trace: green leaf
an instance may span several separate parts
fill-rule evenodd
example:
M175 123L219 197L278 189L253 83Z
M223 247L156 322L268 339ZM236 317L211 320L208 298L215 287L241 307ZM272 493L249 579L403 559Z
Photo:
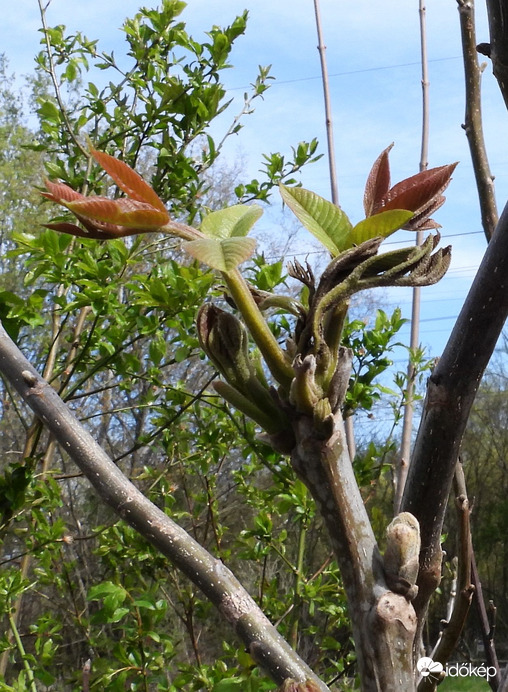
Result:
M125 589L121 586L115 584L110 581L106 581L93 586L89 589L88 596L88 600L98 600L107 596L115 595L124 601L126 594Z
M235 205L224 209L209 213L203 220L199 229L208 237L213 238L222 238L222 239L247 235L254 223L259 219L263 212L262 208L258 205Z
M159 366L166 354L166 343L164 335L161 331L158 331L152 338L149 344L149 354L151 360L155 366Z
M229 678L228 679L224 679L215 684L213 688L213 692L237 692L238 690L245 689L245 680Z
M377 237L387 237L404 226L412 217L414 213L410 211L396 209L398 210L389 210L369 217L360 222L351 229L349 239L350 239L349 246L358 245L367 240Z
M123 607L115 609L113 613L107 618L107 622L112 623L116 623L123 619L129 612L129 608Z
M54 102L48 100L43 102L39 107L38 110L40 117L49 120L53 122L60 122L60 112L57 106Z
M250 257L254 251L256 244L255 238L234 237L222 239L210 238L196 240L184 243L183 248L197 260L206 264L212 268L226 273L231 271L244 261Z
M284 201L302 223L334 256L351 246L348 241L352 226L347 216L339 207L310 191L299 187L291 188L279 184L280 193Z

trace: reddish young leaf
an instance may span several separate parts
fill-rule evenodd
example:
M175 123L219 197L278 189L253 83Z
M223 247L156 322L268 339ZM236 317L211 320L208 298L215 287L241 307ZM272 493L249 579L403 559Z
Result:
M80 199L85 199L85 196L74 190L66 184L53 182L48 179L44 180L48 192L41 192L41 195L55 202L60 204Z
M154 209L151 205L125 198L114 200L104 197L87 197L74 201L66 203L67 208L78 216L87 218L93 221L101 221L113 224L119 224L126 227L144 229L148 228L157 229L164 225L168 220L167 213Z
M93 237L86 231L82 228L74 224L65 222L59 222L57 223L53 223L41 224L46 228L75 236L82 237Z
M445 201L444 195L440 195L430 204L412 217L408 223L402 228L410 231L425 230L431 230L441 228L441 225L429 217L443 205Z
M84 228L71 223L63 222L43 224L44 227L60 232L79 237L100 240L107 240L143 232L138 230L134 231L120 226L115 226L111 224L102 224L98 221L96 226L83 219L78 217L83 224Z
M386 196L383 210L394 209L406 209L420 214L441 198L443 192L449 184L451 176L457 164L455 163L423 171L400 182L391 188Z
M113 179L117 184L131 199L148 204L162 212L167 213L163 203L153 189L131 168L123 162L106 153L92 149L91 154L99 164Z
M389 190L390 186L390 178L389 153L393 146L393 142L381 153L374 163L367 179L364 195L364 207L366 218L381 210L385 197Z

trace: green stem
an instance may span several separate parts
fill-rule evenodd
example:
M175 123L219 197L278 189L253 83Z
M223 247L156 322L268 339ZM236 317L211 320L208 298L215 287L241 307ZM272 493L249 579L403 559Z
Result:
M331 352L334 360L336 360L339 350L347 314L349 307L349 301L345 300L336 307L331 314L328 322L325 327L325 341Z
M281 431L284 427L279 419L273 416L272 412L268 412L259 408L256 404L228 383L222 380L216 380L213 385L215 390L220 396L237 409L256 422L269 434L275 434Z
M30 665L18 630L12 613L9 613L8 619L11 630L13 636L19 653L23 661L23 663L29 683L30 692L37 692L33 671Z
M167 224L158 229L158 232L164 233L178 237L184 240L191 241L203 238L203 233L196 229L186 224L173 221L169 221Z
M293 613L291 630L289 636L289 644L296 650L298 640L299 614L298 610L301 602L300 592L300 588L303 581L303 573L307 528L304 522L301 521L298 541L297 564L295 574L293 600Z
M271 373L279 383L288 389L294 376L293 369L270 329L260 310L255 302L247 284L239 271L235 269L230 272L224 273L223 276L232 297L243 317L252 337L259 348Z

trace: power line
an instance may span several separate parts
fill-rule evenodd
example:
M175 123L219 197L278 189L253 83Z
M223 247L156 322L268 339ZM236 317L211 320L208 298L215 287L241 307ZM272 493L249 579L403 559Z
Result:
M420 61L415 62L401 63L390 65L371 67L354 70L339 72L330 74L329 77L338 77L370 72L389 70L412 66L420 66ZM282 85L310 81L321 80L321 75L304 77L287 80L279 80L277 78L271 86ZM436 58L428 61L431 62L441 62L462 59L461 56L450 56L448 57ZM245 86L228 88L229 91L244 90L249 88Z

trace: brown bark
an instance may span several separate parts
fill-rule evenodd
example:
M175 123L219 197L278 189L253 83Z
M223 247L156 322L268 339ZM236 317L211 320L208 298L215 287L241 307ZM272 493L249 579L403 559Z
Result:
M322 514L341 573L348 600L362 689L366 692L411 692L415 684L412 659L413 642L416 630L416 615L412 604L405 596L391 592L387 587L381 557L354 473L348 451L342 417L337 413L334 418L334 429L327 439L320 438L311 419L303 417L294 425L297 443L292 455L292 463L295 470L309 488Z
M492 59L493 72L498 82L505 103L508 109L508 0L487 0L486 3L488 13L490 36L490 44L483 45L482 51Z
M482 223L486 238L489 242L495 229L498 219L497 207L495 198L494 181L489 165L483 133L481 98L481 79L482 69L478 62L476 43L474 4L473 0L458 0L466 90L464 129L468 140L476 182L481 213Z

